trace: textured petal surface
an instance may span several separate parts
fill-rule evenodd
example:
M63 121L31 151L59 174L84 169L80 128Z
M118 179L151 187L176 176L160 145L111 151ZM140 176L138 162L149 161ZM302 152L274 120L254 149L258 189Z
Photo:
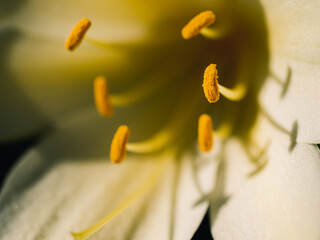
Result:
M225 163L228 167L226 172L224 192L227 196L227 200L217 208L213 208L211 212L212 220L212 232L215 238L220 239L244 239L248 240L259 239L319 239L320 235L318 224L320 221L320 190L319 186L320 178L320 152L317 146L306 144L296 144L290 153L289 146L291 145L289 136L278 131L273 131L265 125L262 125L260 135L269 136L270 145L264 156L267 160L267 164L253 174L249 168L240 175L239 166L245 165L250 162L250 158L246 152L238 148L239 143L231 141L225 148L227 155L225 159ZM213 204L217 198L213 198Z
M197 229L207 210L209 201L209 197L214 181L211 180L215 174L217 166L217 151L214 151L209 155L202 156L200 152L197 158L190 156L184 156L183 160L180 164L176 186L176 195L174 199L173 212L173 235L172 239L182 240L191 238Z
M270 70L269 77L260 97L261 103L273 118L281 125L286 128L290 128L295 120L298 124L298 130L297 141L301 143L320 143L320 126L318 122L320 118L320 109L318 105L320 101L320 86L319 82L320 76L320 50L319 46L320 38L320 33L319 24L320 18L316 9L320 9L320 2L311 0L305 1L300 0L288 1L261 1L265 11L269 33L270 47Z
M80 231L88 227L111 211L135 190L147 181L154 170L159 169L163 161L172 157L153 157L139 157L130 155L122 165L113 165L104 157L107 149L106 145L110 140L110 129L114 129L116 121L110 120L108 125L93 111L84 110L68 118L62 120L59 129L38 146L27 153L9 176L1 193L0 202L0 231L3 239L71 239L70 231ZM214 154L211 158L211 163L197 170L197 176L194 175L194 158L190 156L184 156L181 162L169 160L167 165L159 180L153 187L135 201L95 235L93 239L117 238L123 239L128 236L132 239L169 239L173 236L177 239L190 238L200 223L208 207L208 198L202 199L203 192L199 191L198 186L206 192L210 189L210 178L215 167L212 158ZM204 159L199 159L199 163L203 163Z

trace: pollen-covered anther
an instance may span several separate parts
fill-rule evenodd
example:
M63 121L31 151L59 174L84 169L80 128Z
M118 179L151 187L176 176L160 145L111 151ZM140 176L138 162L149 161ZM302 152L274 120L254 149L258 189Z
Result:
M183 38L185 39L189 39L199 34L201 30L207 27L213 23L215 22L215 16L213 12L211 11L205 11L200 13L190 20L183 28L181 32Z
M126 153L126 146L129 138L130 132L129 128L125 125L120 125L122 126L119 126L114 136L111 144L110 157L112 162L116 163L120 163L125 159Z
M202 84L205 96L210 103L214 103L218 101L220 96L219 90L218 79L216 64L210 64L205 70L204 74L203 83L204 84Z
M212 120L210 116L206 114L202 114L199 118L198 123L198 141L200 149L203 152L209 152L211 149L213 145L213 127Z
M203 83L203 87L205 96L210 103L214 103L218 101L221 93L221 95L222 95L229 100L234 101L239 101L243 99L246 95L247 91L247 86L242 82L238 82L235 87L231 89L219 84L218 81L218 73L217 69L216 64L210 64L205 70L204 74Z
M79 46L85 35L87 31L91 25L91 21L89 19L85 18L83 18L76 24L70 33L65 42L65 48L68 50L73 51L75 48Z
M94 96L95 100L96 108L100 115L108 118L112 116L113 114L113 108L110 97L108 89L107 81L104 76L99 76L95 78L94 83Z

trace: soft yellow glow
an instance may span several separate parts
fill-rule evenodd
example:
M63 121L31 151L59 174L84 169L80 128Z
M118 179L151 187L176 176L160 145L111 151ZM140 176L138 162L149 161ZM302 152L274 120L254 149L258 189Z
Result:
M169 131L161 131L153 137L147 140L141 142L135 143L128 143L127 146L127 150L131 152L138 153L150 153L161 150L168 142L169 144L170 139L172 136Z
M91 25L91 21L89 19L85 18L83 18L76 24L70 33L65 42L65 48L68 50L73 51L75 48L79 46L85 35L87 31Z

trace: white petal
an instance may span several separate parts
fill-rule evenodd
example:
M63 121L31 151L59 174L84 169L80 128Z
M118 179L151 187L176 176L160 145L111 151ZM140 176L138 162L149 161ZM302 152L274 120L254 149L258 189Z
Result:
M180 166L177 185L175 204L173 210L174 217L173 228L173 239L191 239L202 220L208 207L209 200L208 195L210 192L213 184L212 177L214 175L217 162L212 159L208 162L204 159L198 157L197 161L194 161L194 157L190 156L185 156Z
M83 230L91 225L108 213L112 211L116 206L126 199L131 193L148 179L148 174L156 165L156 161L143 162L138 159L131 159L121 166L115 166L103 159L99 160L95 159L91 159L91 161L82 161L66 158L68 159L62 159L57 163L45 167L42 171L37 173L37 177L27 184L17 193L17 189L9 195L2 195L1 228L1 232L5 239L35 239L39 237L46 239L72 239L70 232ZM121 214L102 230L109 234L104 236L125 236L130 230L130 226L133 222L140 214L141 203L138 205L134 202L127 210L125 214ZM33 151L24 160L28 162L33 161L46 161L46 158L42 156L38 151ZM98 239L102 234L98 233Z
M0 231L4 239L34 239L38 237L46 239L72 239L69 231L80 231L90 226L112 210L141 185L148 181L150 175L155 168L159 168L164 159L160 156L147 157L129 156L122 165L112 165L105 157L108 143L115 127L115 121L110 120L108 125L93 111L82 111L70 118L63 119L59 130L26 155L14 170L7 180L0 197ZM181 161L181 166L175 161L170 160L165 172L161 175L160 184L148 190L147 194L135 201L95 235L93 239L102 239L115 237L122 239L128 236L132 239L168 239L172 236L177 239L191 238L202 219L208 207L208 199L202 200L203 194L197 188L193 171L193 157L185 156ZM205 184L204 192L209 192L207 183L211 182L212 171L215 166L207 165L198 170L198 175L202 188Z
M290 1L275 1L263 0L262 3L266 13L267 27L269 31L270 53L270 74L260 97L261 103L275 121L284 127L290 128L295 120L298 124L298 132L297 141L303 143L320 143L320 125L317 123L320 118L320 110L318 106L320 99L320 86L319 82L320 74L320 51L319 47L320 37L320 30L318 26L320 19L318 12L315 10L320 8L320 2L311 0L305 1L300 0ZM282 82L282 84L277 83L276 78Z
M320 190L319 186L320 178L320 152L316 145L300 144L296 144L291 153L289 150L290 142L290 138L286 135L280 132L272 132L268 134L266 129L265 136L271 136L272 142L267 152L268 161L266 166L257 173L253 175L248 171L244 171L242 177L234 174L239 171L239 166L248 164L249 159L244 150L235 149L235 143L231 143L225 147L229 156L225 160L228 167L226 173L224 192L227 194L228 199L212 211L212 232L214 237L218 239L244 239L248 240L259 239L319 239L320 233L318 225L320 221ZM231 184L236 182L241 182L237 184Z

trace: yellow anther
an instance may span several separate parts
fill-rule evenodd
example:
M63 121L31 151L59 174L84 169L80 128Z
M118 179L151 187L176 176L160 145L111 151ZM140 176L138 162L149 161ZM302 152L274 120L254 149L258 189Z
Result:
M216 64L210 64L205 70L204 74L203 85L202 85L204 90L205 96L210 103L214 103L218 101L220 96L220 94L232 101L238 101L242 100L245 96L247 91L247 89L244 83L239 83L232 89L223 86L218 83L218 74L216 66Z
M77 23L70 33L65 42L65 48L68 50L72 51L77 47L79 46L87 31L91 25L91 21L89 19L85 18L83 18Z
M106 79L102 76L99 76L95 78L94 83L94 95L96 107L99 114L105 117L111 117L113 114L113 109L110 98L108 90L108 87Z
M189 39L199 34L200 31L204 28L210 25L215 22L215 16L213 12L211 11L204 11L197 15L188 22L188 24L184 26L181 32L183 38L185 39Z
M199 118L198 123L198 139L200 150L203 152L207 152L211 150L213 143L213 131L212 120L210 116L206 114L202 114Z
M219 90L218 79L216 64L210 64L205 70L204 74L203 85L202 84L203 87L205 96L210 103L213 103L218 101L220 96Z
M119 126L114 136L111 144L110 157L112 162L117 163L121 163L124 159L126 155L126 146L129 138L130 132L129 128L125 125L120 125L122 126Z

